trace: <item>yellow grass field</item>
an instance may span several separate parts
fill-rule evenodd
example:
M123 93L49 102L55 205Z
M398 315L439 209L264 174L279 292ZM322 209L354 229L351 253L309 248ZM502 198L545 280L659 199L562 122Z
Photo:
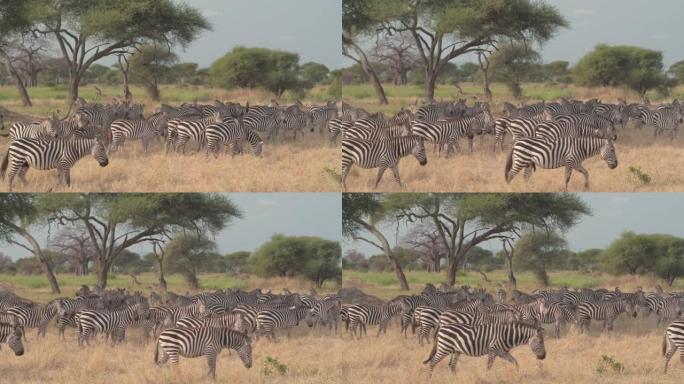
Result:
M426 143L428 162L423 168L412 155L402 159L399 166L400 177L405 186L402 190L395 182L391 170L386 171L376 192L412 191L416 192L558 192L564 189L564 168L549 170L538 168L527 184L519 173L509 185L505 181L504 172L510 146L510 136L506 139L504 152L492 152L494 140L493 136L476 137L473 154L468 152L467 141L463 140L459 143L461 150L448 158L435 152L432 144ZM598 155L583 164L590 174L590 191L601 192L667 192L684 190L684 176L679 170L684 168L684 140L681 135L672 142L666 137L653 138L653 129L636 130L630 125L625 129L618 128L618 139L615 144L619 165L612 171ZM380 107L368 91L370 87L363 85L343 88L343 99L355 106L361 106L370 111L382 110L391 114L415 101L423 89L414 86L402 87L387 86L386 90L391 104ZM551 86L534 84L524 86L528 93L529 103L539 99L554 100L561 96L582 99L599 98L607 102L613 102L620 98L636 101L632 93L618 89L593 89L570 86ZM377 169L367 170L354 166L346 180L348 192L373 191ZM493 107L495 117L499 115L503 101L512 99L505 88L495 84ZM584 191L584 178L580 173L574 172L567 190ZM470 106L480 92L476 84L462 85ZM452 100L458 98L451 87L438 88L437 99ZM642 182L630 168L630 166L651 177L649 182ZM676 92L683 91L678 87Z
M0 380L3 384L24 383L79 383L88 384L121 382L126 383L209 383L206 358L185 359L181 357L180 363L176 368L168 364L158 369L154 362L154 341L144 342L140 329L128 330L125 343L113 347L99 338L89 347L79 348L75 328L68 328L65 333L66 341L60 341L56 327L52 326L48 329L46 338L38 338L35 329L26 330L28 340L24 342L25 354L20 357L15 356L5 344L0 352L1 365ZM331 335L326 328L309 329L303 321L298 328L294 329L289 340L284 331L276 333L278 340L274 343L264 339L252 340L253 364L251 369L246 369L235 353L224 350L217 359L217 383L340 383L344 364L335 352L344 344L342 340ZM308 292L310 284L302 280L290 278L261 279L251 276L231 277L216 274L208 275L199 276L200 282L207 290L230 286L238 286L247 290L259 287L279 293L285 288L300 292ZM38 276L30 277L0 275L0 289L11 289L23 297L45 302L54 297L47 287L31 288L30 285L39 285ZM142 290L147 294L154 286L155 274L147 273L139 276L140 285L135 285L127 276L116 276L110 282L110 287L125 287L130 290ZM84 279L71 275L60 275L59 279L64 295L72 295L80 283L91 284L91 278ZM170 291L185 293L188 288L178 275L172 275L167 277ZM327 284L319 292L331 292L338 288L333 284ZM280 373L271 361L286 365L285 372Z
M28 171L26 187L15 177L14 190L25 192L190 192L198 191L271 192L326 192L339 191L339 149L330 145L326 134L306 131L304 137L293 140L291 134L274 142L265 141L260 158L254 157L247 146L245 154L234 158L222 153L219 158L206 160L204 151L195 154L196 143L189 143L185 155L166 154L162 142L155 143L149 153L143 153L140 141L126 142L122 151L110 153L110 164L102 169L91 156L83 158L71 171L71 187L57 186L57 171ZM216 99L245 103L249 101L251 105L271 103L269 95L261 91L251 90L225 91L200 87L182 88L167 86L162 89L162 102L177 105L183 102L211 103ZM23 108L14 96L10 87L0 87L0 105L12 111L43 117L54 111L64 115L67 108L62 91L44 88L29 91L36 94L33 108ZM102 87L105 97L99 99L94 96L90 86L85 86L82 93L89 101L107 101L121 91L115 87ZM323 103L328 99L324 89L316 88L303 103ZM142 96L133 100L145 104L145 114L149 115L161 104ZM5 156L9 143L7 137L0 137L0 156ZM0 193L8 190L7 182L0 182ZM134 96L144 95L143 90L133 87ZM7 130L12 122L6 119L5 124Z
M345 334L341 352L346 358L346 367L341 377L347 382L401 383L456 383L469 384L502 383L520 384L537 383L614 383L618 384L681 383L684 376L684 366L676 354L670 362L668 374L663 374L661 350L664 326L657 327L654 314L644 320L640 313L637 319L621 316L615 323L615 331L609 335L600 333L601 323L592 321L590 334L579 335L573 327L567 326L557 341L553 335L553 325L546 325L545 345L547 357L540 365L527 345L518 347L511 352L520 364L519 370L505 360L497 359L491 371L486 371L486 357L461 356L454 375L448 369L448 357L436 365L431 382L428 378L427 367L421 363L429 356L432 345L419 346L416 336L401 337L398 319L393 322L386 334L376 338L377 326L369 326L367 339L356 340ZM647 276L629 277L615 277L599 274L581 274L569 272L551 272L551 281L555 286L573 282L581 286L606 287L611 289L618 286L625 291L641 286L650 291L658 281ZM390 283L391 273L363 273L344 270L343 275L343 287L357 288L387 300L405 292L400 292L398 284ZM474 286L485 286L489 289L497 289L506 277L500 270L488 274L491 283L482 283L478 274L472 273L457 277L457 284L470 284ZM414 294L420 291L427 280L437 284L444 276L417 272L406 272ZM517 274L519 288L528 291L538 287L529 274ZM604 355L622 366L603 363ZM674 289L682 289L681 281Z

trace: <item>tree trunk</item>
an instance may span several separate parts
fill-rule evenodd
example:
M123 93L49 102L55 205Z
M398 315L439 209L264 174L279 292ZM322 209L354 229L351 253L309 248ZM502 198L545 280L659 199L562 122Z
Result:
M437 273L439 272L441 267L440 262L441 262L441 258L438 257L433 260L433 271L431 271Z
M72 105L77 99L79 95L79 88L81 79L79 74L77 70L70 70L69 81L69 101Z
M89 271L87 270L89 269L88 267L89 261L87 260L85 260L81 262L80 274L84 276L88 275Z
M483 73L484 82L483 87L484 95L487 100L487 101L491 103L492 99L492 94L489 81L488 74L485 70Z
M507 258L508 276L509 285L510 285L513 290L517 287L517 281L514 275L513 267L512 258Z
M426 69L425 95L426 102L431 103L435 102L434 97L437 75L437 71L432 70L430 69Z
M41 264L42 268L46 275L51 286L52 293L61 293L60 289L51 264L51 260L48 259L43 255L41 247L34 237L26 230L22 227L9 222L9 226L29 243L31 247L30 249L24 245L14 241L11 242L18 245L27 250L31 251Z
M159 284L161 288L165 291L167 290L167 283L165 279L164 274L162 262L163 261L159 261Z
M24 83L19 75L16 71L12 71L12 76L14 77L16 86L22 100L23 106L26 107L32 107L32 103L31 100Z
M458 268L458 264L456 260L456 258L450 258L449 261L447 269L447 278L446 282L448 286L452 287L455 285L456 281L456 273Z
M97 278L97 283L96 285L100 288L104 290L106 288L107 284L108 275L110 267L110 265L106 262L102 262L104 263L100 263L100 267L98 271Z
M400 289L403 291L407 291L410 289L405 275L403 271L401 266L396 258L393 253L391 247L389 243L383 234L373 226L367 223L363 222L362 225L380 241L382 246L383 251L386 256L389 260L399 281L400 285Z
M673 275L669 275L667 279L667 283L669 287L672 287L676 278L677 277Z
M350 58L359 64L360 64L362 69L371 83L378 97L380 104L388 104L387 98L381 83L376 73L370 64L366 55L363 51L357 44L350 40L347 40L343 37L344 44L343 55ZM351 56L347 51L347 46L352 48L357 54L358 58Z
M44 263L41 263L46 274L49 282L51 286L51 289L52 293L56 293L60 295L61 291L59 287L58 282L54 273L51 263L47 262L42 262Z

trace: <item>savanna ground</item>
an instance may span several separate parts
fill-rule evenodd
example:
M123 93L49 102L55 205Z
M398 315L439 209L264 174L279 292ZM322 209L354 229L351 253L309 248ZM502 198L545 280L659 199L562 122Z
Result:
M557 341L553 335L553 325L546 325L546 358L540 365L527 345L518 347L511 352L521 365L519 369L497 358L491 371L486 371L486 357L460 357L455 375L448 370L448 357L435 366L432 382L473 384L498 383L620 383L638 384L651 383L681 383L684 376L684 364L680 363L677 355L671 360L668 374L663 375L661 349L664 326L657 327L655 316L644 319L640 313L637 319L621 317L616 321L614 334L600 334L600 323L592 322L590 334L578 335L575 329L567 326ZM422 363L430 355L431 343L419 346L416 335L405 338L399 334L399 324L395 320L386 334L376 338L377 326L369 327L368 338L358 341L345 334L340 351L346 359L342 377L349 382L400 383L417 383L428 382L427 369ZM665 286L663 282L648 276L618 277L597 273L583 273L572 271L549 272L552 287L557 288L564 285L575 287L607 288L612 289L617 286L626 291L640 286L651 291L656 283ZM374 273L343 270L343 284L345 288L358 288L369 294L388 299L407 292L401 292L392 272ZM486 273L490 282L485 282L480 274L475 272L457 274L457 285L466 284L496 291L508 280L503 270ZM428 282L437 284L444 280L444 275L421 272L406 272L412 293L419 293ZM539 287L530 273L517 273L518 289L529 291ZM684 282L680 280L670 289L682 291Z
M206 192L214 191L267 192L281 191L285 192L304 191L312 192L339 191L339 150L330 145L326 134L306 131L303 138L281 137L274 142L265 141L261 156L256 158L249 152L234 158L222 153L219 158L206 160L204 151L195 154L196 143L189 143L185 155L166 155L162 141L155 142L147 153L143 153L139 140L125 143L124 148L110 154L110 164L102 169L91 156L82 158L71 171L71 187L57 186L57 171L28 170L28 185L24 186L16 177L14 187L15 191L54 192ZM269 104L272 97L265 92L254 90L240 90L228 91L197 86L169 86L161 86L162 98L161 103L178 105L184 102L212 103L216 99L226 101L255 104ZM68 109L66 88L61 87L38 87L29 89L34 104L32 108L23 108L15 88L8 86L0 86L0 105L12 111L43 118L56 111L63 117ZM109 102L113 97L121 94L120 86L86 85L80 89L80 95L90 102ZM149 99L141 88L133 86L134 101L145 104L145 115L150 116L160 104ZM312 90L302 102L321 104L330 98L326 92L328 88L323 86ZM0 155L4 157L9 144L7 137L0 137ZM0 184L0 192L9 190L7 183ZM5 120L5 132L11 126L12 120ZM95 87L101 89L103 97L97 94Z
M34 329L28 330L24 356L16 357L6 345L0 352L2 363L0 370L0 383L81 383L85 384L108 383L208 383L206 358L182 359L177 367L168 365L158 369L154 363L154 341L144 343L140 329L128 330L125 343L113 347L99 339L91 343L92 347L78 348L75 328L67 328L65 342L59 339L56 327L50 326L45 339L38 339ZM261 339L252 341L253 355L252 369L246 369L236 354L224 350L217 359L217 382L244 383L339 383L344 363L332 353L343 345L342 340L329 334L327 329L319 328L311 330L305 324L293 330L290 340L283 332L277 333L278 340L274 343ZM231 276L220 274L202 274L199 278L202 291L224 288L242 288L246 290L260 288L278 293L287 288L294 292L308 292L310 284L303 280L288 278L277 278L265 279L249 275ZM44 276L18 276L0 275L0 289L11 289L21 296L44 303L57 295L51 294ZM115 275L110 278L108 288L124 287L132 291L141 290L146 294L156 287L156 274L145 273L138 276L139 286L129 276ZM57 276L64 296L71 296L83 284L93 284L96 278L61 274ZM169 290L184 294L189 288L179 275L169 275L167 281ZM319 293L336 291L339 287L333 282L325 284Z
M504 171L511 143L509 134L506 139L504 151L492 152L494 137L487 135L475 138L474 153L468 153L467 141L460 140L461 152L455 152L448 160L443 153L440 157L430 143L426 143L428 164L422 168L412 156L404 158L399 165L402 181L405 185L404 191L435 192L461 191L466 192L558 192L564 189L564 168L552 170L538 169L527 184L519 173L509 185L505 182ZM626 129L618 128L618 139L615 144L619 166L611 171L598 155L583 164L590 174L590 190L598 192L618 191L623 192L646 192L650 191L667 192L684 190L684 174L678 171L684 167L684 140L681 135L671 142L668 136L654 140L652 128L636 130L630 123ZM370 85L348 85L343 87L343 100L372 112L396 113L401 107L406 107L423 99L423 87L415 85L402 86L384 85L390 104L380 106ZM623 89L611 88L587 88L569 85L523 84L524 98L530 103L541 100L554 101L562 97L584 100L597 98L605 102L616 102L619 97L634 103L639 100L635 93ZM435 98L444 101L465 98L470 106L477 100L483 100L481 86L477 84L460 84L463 94L458 93L454 86L438 86ZM347 191L372 191L378 169L366 170L354 166L347 179ZM492 111L495 118L501 115L503 102L508 101L517 104L507 88L500 84L492 84L493 96ZM403 190L393 181L392 172L387 170L377 190L389 192ZM652 103L669 102L675 97L684 98L684 87L679 86L668 98L649 93ZM572 191L582 191L584 187L584 177L574 171L568 189Z

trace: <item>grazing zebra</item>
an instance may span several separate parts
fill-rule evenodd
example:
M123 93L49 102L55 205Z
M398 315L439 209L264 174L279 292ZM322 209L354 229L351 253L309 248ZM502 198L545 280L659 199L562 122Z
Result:
M253 130L261 133L265 133L268 140L273 140L278 134L280 127L280 123L276 114L263 115L252 111L252 113L245 115L242 120L242 124L243 128Z
M159 367L169 361L173 364L178 364L180 356L191 358L203 356L207 356L210 377L215 380L216 362L217 356L224 347L235 350L246 368L251 368L252 362L251 340L245 334L224 328L201 327L203 328L175 328L164 330L158 337L155 350L155 362Z
M16 122L10 126L9 133L10 141L13 141L24 138L46 140L52 140L59 137L59 121L55 119L50 119L42 121L30 123L20 122Z
M354 123L346 121L339 119L332 119L328 121L328 126L330 141L332 145L335 145L337 138L340 134L344 135L345 131L353 127Z
M634 317L637 315L636 308L632 303L626 300L616 300L614 301L584 302L579 304L577 308L577 320L580 327L580 333L584 333L584 330L589 330L591 320L603 320L603 330L608 329L608 331L613 331L613 324L618 315L625 313Z
M18 306L7 309L7 313L16 317L20 326L23 328L38 328L38 336L45 336L48 324L57 315L57 301L54 300L44 305Z
M679 350L680 355L680 359L684 364L684 320L680 321L675 321L669 324L664 333L662 347L662 352L664 359L663 372L667 374L668 364L673 355Z
M379 325L377 337L382 333L386 333L386 330L392 317L401 312L401 305L396 302L390 302L380 306L365 305L359 304L353 305L347 308L347 328L351 328L353 335L356 335L356 328L360 326L359 334L359 338L367 334L366 325Z
M462 324L450 324L441 326L437 332L433 348L427 360L422 364L429 364L430 375L435 365L448 355L451 355L449 366L451 370L455 371L458 358L462 354L469 356L488 356L487 369L490 370L497 356L518 366L517 360L510 353L511 349L519 345L528 344L538 360L543 360L547 356L544 344L544 328L520 323L504 325L493 324L477 326L473 326Z
M123 145L125 140L141 139L143 152L147 152L150 142L159 132L158 127L149 119L147 120L114 120L111 124L111 133L112 137L111 150L116 151L120 145Z
M280 310L276 309L270 310L262 310L257 313L257 335L264 335L274 341L276 340L274 329L282 328L286 328L288 339L290 336L291 328L298 326L300 321L305 319L307 323L312 325L310 308L303 306Z
M338 324L340 309L340 301L337 299L331 299L327 300L322 300L316 301L310 311L310 316L306 317L307 324L311 327L315 325L319 320L323 325L327 325L330 330L334 329L334 333L337 334Z
M22 336L23 332L20 326L4 323L0 323L0 344L4 343L8 344L9 348L14 352L16 356L22 356L24 353L24 348L22 342Z
M379 168L374 188L376 189L386 169L390 168L398 185L402 187L399 173L398 164L401 158L412 154L418 161L421 166L427 165L427 159L423 139L416 136L411 135L374 142L364 140L350 139L342 140L342 187L346 189L346 179L353 164L356 163L359 167L367 169L372 168Z
M205 144L205 131L207 126L218 123L222 123L223 119L219 113L216 113L210 117L197 120L180 120L176 122L174 127L175 139L175 151L178 152L185 153L185 147L190 138L199 143L198 152L202 149Z
M208 157L211 152L217 159L219 150L219 144L229 145L234 149L240 146L241 142L244 140L248 142L252 149L252 153L256 156L260 156L262 150L263 142L256 132L250 129L241 127L239 122L235 121L232 123L220 123L207 126L205 132L205 138L207 145L207 149L206 156ZM231 155L235 156L235 149Z
M11 192L14 178L17 174L23 183L27 184L25 176L31 166L41 170L58 169L58 181L70 186L70 168L74 166L77 161L91 153L102 168L109 164L106 148L100 139L77 139L65 141L48 141L32 139L20 139L11 143L0 168L0 179L4 179L9 166L8 181Z
M474 135L480 134L484 131L488 131L491 124L493 124L493 119L489 113L483 113L473 117L462 119L440 120L435 124L418 120L413 122L411 126L411 133L428 141L437 144L447 144L447 152L446 157L449 157L455 146L458 150L458 139L465 137L469 138L469 148L471 153L473 150L473 141Z
M537 166L541 168L550 169L565 167L565 188L566 192L573 170L576 170L584 175L585 181L584 188L589 189L589 172L582 166L582 162L588 158L598 155L605 161L610 169L614 169L619 165L612 140L592 137L572 138L565 137L555 141L533 138L520 139L514 143L508 157L505 169L505 179L508 184L521 170L525 169L525 179L528 180L532 172Z
M149 318L149 314L145 311L141 305L134 305L118 311L106 311L84 310L77 312L76 322L78 327L79 335L78 340L79 346L82 346L84 341L90 347L89 340L90 336L96 333L111 333L112 344L116 344L119 341L123 341L126 328L136 322L141 318Z

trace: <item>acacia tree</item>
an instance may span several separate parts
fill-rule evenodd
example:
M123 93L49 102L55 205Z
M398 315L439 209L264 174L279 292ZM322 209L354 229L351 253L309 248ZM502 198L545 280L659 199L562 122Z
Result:
M202 31L212 28L199 9L193 8L185 4L169 0L119 0L113 2L109 0L26 0L30 18L33 22L33 33L54 37L57 46L69 69L69 101L73 103L78 97L78 91L81 80L90 66L103 58L131 53L135 48L145 43L154 42L171 46L177 44L185 46L196 38Z
M407 280L400 263L395 255L389 242L378 226L380 224L388 218L383 195L364 193L355 193L353 194L343 194L342 209L342 223L343 235L348 238L358 241L362 241L372 245L382 251L392 267L400 284L401 290L409 290L409 286ZM361 234L368 233L375 237L376 241L367 238Z
M76 275L89 275L89 264L94 260L95 250L91 242L90 236L82 228L76 227L68 227L61 231L56 238L51 240L51 247L68 257Z
M185 279L192 289L197 290L199 286L198 272L210 262L211 256L216 254L216 244L201 233L187 233L181 232L177 234L165 245L167 254L166 261L166 265L171 272L180 273Z
M344 0L342 4L342 20L343 24L342 43L342 54L348 58L359 64L367 78L373 87L381 104L389 104L384 89L376 72L369 61L368 56L363 50L361 40L368 35L374 32L379 20L375 19L372 10L376 5L376 0Z
M52 293L61 293L57 280L55 276L53 262L49 254L42 249L39 242L31 233L29 228L37 223L40 216L39 211L35 204L36 196L29 194L0 194L0 241L19 246L34 255L39 262L51 286ZM18 240L18 237L24 241Z
M429 224L418 225L405 236L403 242L409 247L418 252L425 261L427 272L439 272L441 269L441 262L445 255L446 251L440 239L438 230Z
M532 71L534 67L540 64L540 55L527 44L520 42L512 42L500 45L496 51L492 53L490 58L491 64L491 69L496 79L505 83L509 88L516 99L522 98L522 89L521 84L524 78Z
M0 4L0 58L8 74L14 79L16 87L22 100L23 106L28 107L33 106L24 82L19 71L16 67L13 59L10 54L10 50L13 43L13 39L20 38L27 33L30 24L25 1L2 1Z
M549 285L549 277L546 269L553 263L553 259L561 257L567 248L567 241L555 231L542 231L529 231L525 233L515 242L516 258L516 268L525 271L531 271L540 283L545 287Z
M177 61L177 56L165 46L155 44L143 46L130 57L130 69L133 77L133 81L141 83L144 85L150 97L156 101L160 100L159 82L161 78L169 73L173 64Z
M79 224L85 227L96 250L97 272L97 285L101 288L106 288L108 274L116 258L125 250L136 244L159 242L169 238L174 231L182 230L193 231L200 233L214 233L221 230L234 219L242 217L240 210L225 196L213 194L203 194L186 193L182 194L79 194L41 195L38 200L44 218L58 225L70 225Z
M386 65L392 72L394 85L406 85L408 82L408 73L415 67L418 60L412 43L406 35L401 34L377 40L373 53L374 58L380 63Z
M559 28L567 26L567 22L553 6L538 1L524 0L509 1L491 0L465 0L461 1L427 0L410 1L400 0L375 0L369 1L367 13L371 15L371 20L379 20L383 30L388 33L407 33L412 36L425 70L425 96L427 101L434 101L434 94L437 77L450 61L465 54L490 51L500 40L508 39L543 42L548 40Z
M469 250L484 242L495 239L508 239L517 237L521 230L534 227L564 230L574 225L582 215L591 213L588 206L576 196L571 194L414 194L402 193L384 195L384 213L388 216L395 217L398 221L412 223L431 223L438 231L440 240L446 250L447 267L446 276L446 283L451 286L455 284L456 273L462 265Z

